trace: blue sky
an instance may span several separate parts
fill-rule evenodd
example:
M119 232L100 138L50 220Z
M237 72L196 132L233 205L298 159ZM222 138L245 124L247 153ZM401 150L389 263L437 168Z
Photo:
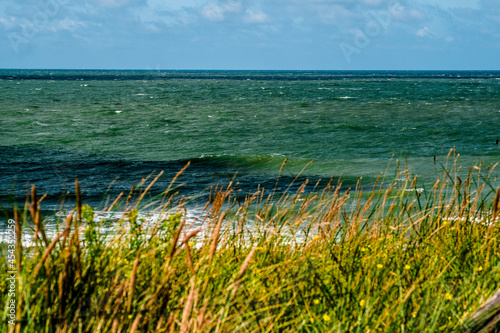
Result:
M67 0L1 0L0 5L0 68L74 68L107 69L306 69L319 70L380 69L436 69L500 69L500 0L285 0L225 0L217 1L195 0L83 0L78 2Z

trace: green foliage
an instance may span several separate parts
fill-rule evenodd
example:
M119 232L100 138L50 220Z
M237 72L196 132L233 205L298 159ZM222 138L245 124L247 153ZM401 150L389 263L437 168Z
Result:
M165 231L166 238L169 239L173 237L175 232L179 226L183 217L183 213L174 213L176 214L169 215L166 219L162 221L162 227L163 231Z
M132 206L122 206L124 213L111 234L101 234L94 209L82 205L82 222L75 214L67 217L68 232L62 235L51 250L45 245L25 247L18 306L21 332L129 332L452 332L464 327L464 322L500 285L500 226L496 221L499 209L495 191L484 191L493 184L478 171L459 181L450 172L431 189L417 192L416 182L408 177L406 183L375 187L369 194L360 190L342 193L337 186L307 195L299 192L278 198L251 195L242 203L232 196L232 188L218 189L204 213L199 218L203 226L197 230L187 221L183 205L165 210L165 205L158 203L159 210L144 211ZM6 303L6 273L0 273L0 296L2 304ZM6 249L2 248L0 272L6 272ZM77 227L82 223L83 239ZM27 213L21 223L29 223ZM4 314L2 330L7 330ZM161 218L151 219L153 212Z

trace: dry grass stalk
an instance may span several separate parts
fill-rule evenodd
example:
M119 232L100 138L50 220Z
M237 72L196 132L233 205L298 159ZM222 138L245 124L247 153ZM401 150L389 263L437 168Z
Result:
M242 278L248 267L253 256L257 249L257 246L254 246L250 252L247 256L242 265L239 272L238 271L238 276L233 288L231 295L231 299L233 299L236 294L240 284L241 284Z
M168 262L171 262L172 258L173 259L176 249L180 235L184 226L186 222L186 218L185 215L175 234L173 239L172 244L171 250L169 256Z
M41 258L39 262L33 271L32 275L31 276L32 279L36 279L37 276L39 271L43 265L45 261L59 240L71 230L67 228L56 236L51 243L46 249ZM71 215L67 218L72 218L72 214L69 214Z
M182 318L180 333L184 333L188 332L189 326L189 319L191 312L191 307L192 307L195 294L195 289L196 285L195 281L195 276L192 276L189 283L190 287L190 289L184 308Z
M220 235L220 230L224 219L225 213L222 213L220 216L215 229L212 235L211 242L212 243L209 255L209 261L211 262L215 253L217 247L219 235Z
M191 162L189 160L188 163L176 174L167 188L164 193L166 193L166 194L170 192L170 190L175 182L176 182L177 178L190 166Z
M136 206L137 208L144 197L150 189L156 182L161 176L163 173L163 171L162 170L148 186L143 193L142 193L137 202Z
M139 326L140 321L142 317L143 316L139 313L136 317L131 328L130 333L135 333L137 330Z
M129 285L129 296L127 302L127 311L130 312L132 302L134 293L134 288L136 279L137 271L140 260L141 249L140 249L137 254L136 259L135 259L131 275Z

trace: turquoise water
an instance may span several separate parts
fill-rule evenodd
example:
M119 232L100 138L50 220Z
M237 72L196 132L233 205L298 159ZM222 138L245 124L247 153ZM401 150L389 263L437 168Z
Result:
M454 146L460 155L459 162L466 167L480 162L487 165L500 161L500 72L274 72L154 71L27 71L1 70L0 75L0 152L0 198L5 206L14 199L23 202L29 184L38 184L40 192L49 194L46 202L57 202L65 190L70 190L75 176L81 180L85 196L92 202L99 202L112 181L110 193L117 194L154 172L166 171L156 190L160 190L188 160L193 163L181 180L185 185L183 194L191 195L219 182L227 182L238 172L239 187L246 193L263 183L272 188L282 162L288 158L283 180L291 180L309 161L314 161L302 174L314 181L342 176L347 187L362 176L368 186L382 172L394 173L396 159L407 157L410 172L429 184L443 171L439 165Z

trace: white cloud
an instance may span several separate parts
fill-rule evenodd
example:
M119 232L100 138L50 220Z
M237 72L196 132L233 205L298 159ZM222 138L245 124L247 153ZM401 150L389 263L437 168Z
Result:
M406 7L402 5L398 2L389 8L389 12L391 13L392 17L398 20L403 21L418 21L423 20L427 17L426 16L422 11L412 8Z
M244 19L245 22L250 23L264 23L268 21L268 18L266 14L261 11L257 10L255 11L251 9L247 9L245 13L246 13L246 15Z
M201 11L202 16L211 21L222 21L226 19L226 14L230 13L232 14L241 12L242 9L241 2L237 1L224 2L216 3L211 1L204 6Z
M500 17L499 0L274 0L86 0L79 2L67 2L42 28L34 46L58 47L55 40L64 41L64 45L73 45L76 50L84 38L89 46L99 50L105 45L108 55L114 52L121 55L121 50L115 49L117 45L133 45L150 43L156 47L161 43L166 48L179 44L180 54L193 54L192 59L199 58L199 64L181 56L178 64L173 62L171 66L200 66L217 67L221 63L211 63L202 56L204 51L211 55L226 48L236 56L240 50L249 50L235 57L234 66L238 67L238 61L254 50L266 51L269 55L286 50L297 50L296 54L305 53L316 54L319 60L325 54L323 67L336 62L326 57L339 51L336 42L341 41L352 44L362 39L373 22L381 22L378 13L389 13L390 18L380 31L380 36L370 37L371 43L362 51L367 55L378 52L388 45L390 50L398 50L403 54L413 46L416 38L429 49L436 46L443 47L463 48L464 52L475 49L473 45L492 43L498 39ZM0 4L0 31L23 33L23 22L34 22L33 14L43 9L43 4L53 0L2 0ZM151 54L148 63L166 61ZM48 32L67 31L71 32L51 36ZM283 56L290 57L291 52L286 51ZM218 50L212 45L222 45ZM231 43L237 43L238 47L232 47ZM430 56L429 64L435 60Z
M0 18L0 23L7 29L5 30L10 30L17 26L19 24L15 21L17 20L13 17L11 17L8 19L1 17Z
M241 12L242 8L242 6L241 2L237 1L230 1L232 2L227 2L222 5L224 6L222 6L225 12L232 13L237 13Z
M352 22L356 22L362 19L362 17L357 15L355 11L350 10L340 5L334 5L326 7L321 7L317 8L318 14L322 22L326 24L339 24L340 21L344 21L349 20Z
M196 22L198 18L198 12L181 8L176 10L170 10L165 8L155 7L147 7L139 8L133 12L146 29L155 32L160 32L159 30L163 25L170 26L185 25Z
M78 28L85 27L86 27L86 24L82 22L79 22L66 18L62 20L57 24L58 31L59 30L69 30L67 31L75 32Z
M203 7L202 12L201 12L204 17L211 21L223 21L224 19L224 9L216 4L212 2L209 3Z
M145 23L144 26L146 29L152 32L156 33L160 33L161 31L161 30L156 24L150 23Z
M424 37L433 37L437 35L428 28L429 27L425 27L420 29L416 32L416 35L423 38Z

